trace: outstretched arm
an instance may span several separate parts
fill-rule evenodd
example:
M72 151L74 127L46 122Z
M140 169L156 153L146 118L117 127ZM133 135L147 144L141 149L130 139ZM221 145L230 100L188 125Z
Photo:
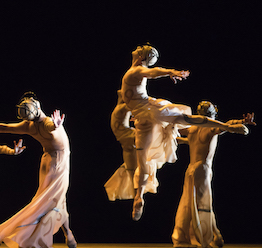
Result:
M21 138L18 142L17 144L15 140L14 143L14 149L11 148L5 145L1 146L0 147L0 154L15 155L17 155L23 152L23 150L27 147L23 146L22 145L22 140Z
M256 126L256 123L254 121L254 113L250 114L250 113L245 114L247 115L243 114L243 119L233 119L226 122L226 124L233 125L240 124L251 125ZM222 134L227 131L224 130L218 129L215 131L219 134Z
M163 77L170 76L170 77L176 84L176 79L180 80L185 79L189 76L190 72L188 71L180 71L173 69L167 69L159 67L151 68L149 68L140 66L138 67L137 68L137 73L139 73L142 77L153 78L153 79Z
M176 119L176 121L180 124L182 124L187 125L187 124L196 126L205 127L211 127L218 128L223 131L227 131L233 133L238 133L242 134L247 135L249 132L248 128L245 125L241 124L229 124L218 121L201 115L184 115L186 114L179 116Z
M15 123L6 124L4 123L0 123L0 133L5 133L22 134L29 134L29 128L30 122L28 121L21 121L23 122Z
M247 115L243 114L243 119L234 120L236 119L234 119L227 121L227 124L245 124L252 125L256 126L256 123L254 121L254 113L250 114L250 113L245 114Z

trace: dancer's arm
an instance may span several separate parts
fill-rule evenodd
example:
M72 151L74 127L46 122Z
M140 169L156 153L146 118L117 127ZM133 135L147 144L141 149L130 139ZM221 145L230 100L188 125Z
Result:
M189 71L180 71L173 69L167 69L159 67L152 68L142 67L144 66L140 66L136 67L136 72L134 73L138 73L141 75L139 76L145 77L151 79L151 78L154 79L162 77L170 76L171 79L175 81L176 81L176 79L180 80L185 79L190 75Z
M245 124L252 125L256 126L256 123L254 121L254 113L250 114L250 113L245 114L247 115L243 114L243 119L234 120L236 119L230 120L226 123L228 124Z
M215 120L201 115L181 115L176 118L176 122L180 123L179 124L199 126L202 127L211 127L218 128L223 131L227 131L231 133L238 133L242 134L247 135L249 131L247 127L245 125L241 124L232 124L232 125Z
M15 123L11 123L7 124L3 123L0 123L0 133L4 133L21 134L29 134L29 130L30 122L28 121L21 121L23 122Z
M1 145L0 148L0 154L13 155L14 155L14 149L11 148L6 145Z
M15 155L17 155L23 152L23 150L27 147L23 146L22 145L22 140L21 138L18 142L17 144L15 140L14 143L14 149L11 148L5 145L1 146L0 147L0 154Z
M51 116L51 118L48 117L44 119L44 126L46 131L50 133L51 132L58 128L63 124L65 116L64 113L61 117L60 115L60 111L59 110L55 110Z
M17 144L15 140L14 143L14 150L13 148L14 152L14 155L17 155L23 152L26 148L27 147L22 145L23 141L24 140L20 139L19 140Z
M63 113L61 117L60 115L60 111L59 110L55 110L51 116L52 118L52 120L55 126L55 128L57 128L63 124L65 116Z
M188 138L181 137L177 137L176 139L179 145L180 144L187 144L188 146Z
M233 119L226 122L226 124L232 125L239 124L251 125L256 126L256 123L254 121L254 113L250 114L250 113L245 114L247 115L243 114L243 119ZM222 130L218 128L217 128L213 131L216 132L218 134L222 134L226 132L225 130Z

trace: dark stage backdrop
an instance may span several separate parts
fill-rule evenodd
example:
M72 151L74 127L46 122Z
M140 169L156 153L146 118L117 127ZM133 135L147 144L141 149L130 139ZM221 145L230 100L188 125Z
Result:
M1 1L1 52L0 83L1 81L0 122L17 122L15 106L23 93L29 90L35 91L42 104L43 111L49 116L56 107L66 114L65 126L71 142L71 180L68 196L68 209L70 213L71 226L79 242L171 242L171 235L174 224L174 216L182 192L183 178L189 160L187 147L181 145L177 151L179 159L175 164L166 164L158 173L160 185L157 194L147 194L144 214L140 222L132 222L131 217L132 201L109 202L102 186L122 162L121 148L110 130L110 115L117 101L116 91L120 88L121 79L131 62L131 52L137 44L149 41L160 51L160 58L157 66L180 69L189 69L191 73L189 79L175 86L169 78L148 81L148 93L154 97L165 98L175 103L189 104L194 110L200 100L210 100L219 106L219 120L226 121L231 118L241 118L243 113L255 111L258 127L250 127L250 134L246 137L229 133L221 136L213 168L214 209L217 215L218 226L227 243L261 243L261 144L261 85L260 75L261 66L259 53L261 49L259 5L252 1L196 1L187 0L181 1L139 1L120 2L116 1L76 1L29 3ZM13 141L22 137L27 148L23 154L13 157L4 155L0 156L1 172L0 189L1 201L0 222L5 221L29 202L37 190L39 163L42 151L41 146L29 136L0 134L0 143L11 145ZM55 235L55 242L63 242L62 232Z

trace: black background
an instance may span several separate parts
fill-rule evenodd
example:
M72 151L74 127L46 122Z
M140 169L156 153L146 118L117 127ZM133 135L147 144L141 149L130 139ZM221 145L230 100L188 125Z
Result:
M70 213L71 226L78 242L158 242L171 243L171 236L174 224L174 216L182 190L183 178L189 160L187 147L181 146L178 150L179 160L174 164L166 164L158 173L159 183L158 194L147 194L145 211L141 220L137 223L131 220L132 201L109 202L102 186L122 162L121 148L112 133L109 125L111 113L117 101L116 91L120 88L121 79L131 62L131 52L137 44L149 41L160 51L160 58L156 66L180 69L189 69L191 74L188 80L175 85L167 78L149 81L148 91L151 96L167 99L175 103L184 103L190 105L194 111L199 101L210 100L219 106L219 120L226 121L232 118L241 118L243 113L255 111L258 126L250 128L250 134L246 136L231 134L221 135L214 163L214 206L219 227L226 243L261 243L261 158L260 154L261 130L261 90L260 81L261 24L259 2L251 1L208 1L187 0L183 1L56 1L1 1L0 75L1 91L0 103L1 109L0 122L16 122L16 105L23 92L30 90L35 91L42 104L43 111L48 115L57 108L66 114L65 126L71 142L71 182L68 194L68 209ZM1 201L0 222L4 221L28 203L36 192L38 180L38 170L42 149L38 143L28 136L1 134L1 144L12 145L13 140L22 137L27 148L25 152L18 156L1 155L1 175L0 188ZM54 242L63 242L63 235L59 233L54 236Z

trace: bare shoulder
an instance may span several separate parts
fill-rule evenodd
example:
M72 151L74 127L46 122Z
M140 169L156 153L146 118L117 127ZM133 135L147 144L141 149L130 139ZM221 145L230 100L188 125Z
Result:
M125 83L135 85L140 84L141 81L143 77L142 73L144 69L142 68L145 68L141 66L137 66L135 67L131 67L125 74L123 78L123 80Z
M31 121L26 121L25 125L27 125L28 131L30 134L34 134L36 131L36 127L35 122Z
M188 134L192 134L196 132L198 129L198 127L196 126L190 126L192 127L188 128Z
M140 74L144 69L144 67L140 66L133 66L135 67L131 67L126 73L126 75L131 76L135 76Z

